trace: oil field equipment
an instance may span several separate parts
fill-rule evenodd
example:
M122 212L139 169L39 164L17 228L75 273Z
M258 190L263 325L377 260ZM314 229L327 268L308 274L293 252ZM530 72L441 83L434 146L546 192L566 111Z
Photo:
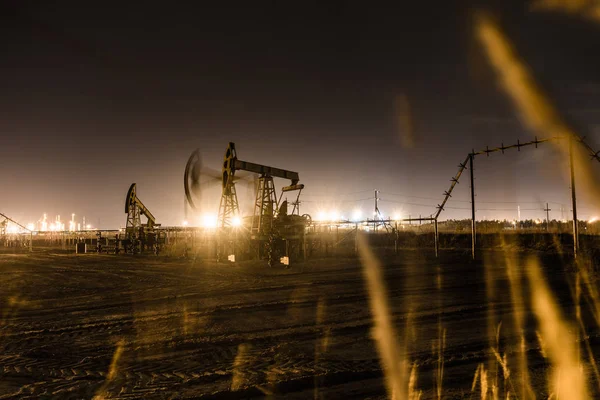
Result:
M299 197L304 185L299 183L299 174L296 172L245 161L238 159L235 144L230 142L225 152L221 172L221 195L217 223L218 258L230 253L268 259L271 265L278 259L278 255L285 254L286 260L303 252L304 229L310 222L310 216L294 214L300 210L297 206ZM255 195L255 202L252 216L241 219L236 189L236 171L244 171L256 174ZM194 210L198 209L194 197L198 198L203 190L200 180L200 174L202 167L199 150L195 150L189 158L184 175L184 187L187 204ZM283 193L297 191L292 213L288 214L287 200L282 202ZM290 185L283 187L278 200L273 178L289 179Z
M155 229L161 225L157 224L153 215L137 196L136 191L136 184L132 183L128 191L125 201L125 212L127 215L127 219L124 238L120 238L119 241L125 252L136 254L142 251L151 249L156 253L160 243L160 237ZM144 216L147 220L146 224L142 224L140 216ZM117 242L117 248L121 247Z
M0 223L0 237L4 238L4 237L7 233L8 220L6 219L5 219L1 222Z

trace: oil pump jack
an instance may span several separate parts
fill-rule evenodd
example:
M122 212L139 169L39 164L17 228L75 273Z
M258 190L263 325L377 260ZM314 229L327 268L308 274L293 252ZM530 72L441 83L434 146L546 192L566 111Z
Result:
M127 215L127 219L125 231L125 237L120 241L124 248L125 252L136 254L147 249L153 249L156 254L158 252L159 240L155 227L159 227L161 224L156 224L155 217L137 196L136 189L136 183L132 183L128 191L125 201L125 212ZM145 216L147 220L146 224L142 224L141 220L141 216Z
M303 247L305 226L310 223L310 216L306 215L300 216L297 206L299 197L304 185L299 183L299 174L296 172L245 161L238 159L235 144L230 142L225 152L221 173L221 183L222 189L218 215L218 230L217 234L220 245L216 254L235 252L239 255L245 252L250 256L254 255L260 258L268 258L271 265L281 253L288 257L293 253L298 254ZM236 221L241 221L235 183L236 179L236 171L246 171L258 175L253 215L244 219L240 228L236 227ZM184 188L188 204L195 210L194 194L200 191L198 172L200 163L199 151L197 149L191 156L186 166L184 177ZM292 212L288 214L287 201L280 202L284 193L298 191ZM273 178L289 179L290 185L284 187L278 200Z

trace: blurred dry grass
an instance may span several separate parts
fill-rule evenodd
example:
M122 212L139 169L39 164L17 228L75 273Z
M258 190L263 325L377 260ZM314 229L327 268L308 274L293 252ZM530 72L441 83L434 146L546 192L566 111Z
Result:
M369 298L369 303L373 320L372 337L376 343L380 359L385 375L386 385L390 398L397 400L419 398L420 394L416 393L415 366L409 371L409 361L406 357L406 351L399 344L397 335L392 320L387 290L380 262L370 248L364 235L358 235L358 247Z
M596 0L537 0L531 3L531 11L550 11L561 12L566 14L578 16L598 22L600 22L600 3Z
M106 378L104 383L96 393L93 400L100 400L105 399L110 397L108 391L108 387L118 376L118 364L122 356L124 349L124 340L119 340L116 345L115 351L112 358Z
M563 157L562 165L568 166L569 149L562 140L568 140L578 141L580 137L565 121L558 110L536 81L525 61L521 58L508 38L491 16L485 13L479 13L476 18L476 34L496 73L500 84L506 94L510 97L519 113L524 124L542 137L561 137L565 139L551 142ZM589 155L584 147L576 144L573 147L575 169L578 175L578 189L584 191L591 197L600 199L600 184L597 175L593 169L596 165L589 162ZM569 177L569 170L563 170L563 177Z

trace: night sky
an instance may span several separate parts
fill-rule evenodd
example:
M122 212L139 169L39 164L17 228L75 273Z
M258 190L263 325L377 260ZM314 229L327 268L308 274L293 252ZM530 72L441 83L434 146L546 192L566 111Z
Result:
M68 219L72 212L105 230L125 226L124 201L129 184L137 182L139 196L163 225L179 225L183 219L183 170L191 151L200 147L205 165L218 169L228 142L235 141L240 159L297 171L305 186L301 213L336 208L345 216L360 207L366 215L373 210L372 189L380 189L383 214L428 215L434 212L458 167L470 150L533 139L535 133L526 130L508 97L499 88L495 75L473 34L473 12L484 9L492 12L560 111L597 150L600 144L600 25L574 16L530 11L526 3L514 1L401 2L393 8L366 2L244 2L202 7L172 2L58 2L6 0L0 3L1 72L0 77L1 186L0 211L24 223L37 221L44 212ZM555 148L543 146L475 159L478 218L516 218L517 203L521 205L523 218L543 218L545 202L550 202L551 218L567 217L570 208L569 186ZM469 218L469 185L466 179L459 184L444 218ZM581 218L589 218L600 211L585 193L579 193ZM238 188L242 211L251 211L250 190ZM217 212L218 192L206 196L205 210ZM405 121L406 110L410 110L410 136ZM413 146L406 146L406 137L413 138ZM278 187L288 182L275 180Z

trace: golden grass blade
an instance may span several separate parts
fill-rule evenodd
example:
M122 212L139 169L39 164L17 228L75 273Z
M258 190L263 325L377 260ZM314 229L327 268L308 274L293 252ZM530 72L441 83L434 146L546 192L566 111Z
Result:
M376 343L381 363L384 371L388 393L391 399L404 400L408 398L408 388L407 365L404 352L398 344L388 302L387 290L380 264L370 248L364 235L358 235L358 247L369 297L369 302L374 324L372 331L372 335Z
M239 344L236 356L234 360L233 366L232 381L230 389L233 391L238 390L242 388L246 380L245 375L245 370L249 352L251 345L244 343Z
M525 305L523 299L522 281L517 268L518 264L514 252L509 251L505 244L504 237L501 237L501 242L504 252L506 268L506 272L509 282L509 287L511 295L513 314L515 326L515 330L519 338L520 345L517 354L518 372L520 375L520 400L535 399L535 395L531 386L527 359L525 338L523 330Z
M541 11L560 12L570 15L582 17L596 22L600 22L600 3L596 0L536 0L531 5L531 11Z
M550 390L559 398L563 395L567 398L574 400L583 400L589 398L586 380L577 357L577 343L571 332L567 323L561 318L559 309L546 283L536 259L531 259L527 264L527 271L531 289L533 310L540 325L539 335L543 341L546 353L554 368L549 377Z
M543 92L525 63L519 56L506 36L489 15L481 12L476 19L476 33L497 75L502 87L512 100L520 114L524 123L532 130L546 137L562 137L566 139L576 141L581 138L566 124L548 97ZM580 177L579 187L590 195L596 198L600 198L600 183L592 168L587 151L583 146L573 146L575 169ZM569 147L560 141L552 141L556 149L562 155L566 165L566 161L569 154Z
M118 374L118 363L122 356L124 349L124 341L120 340L117 344L115 351L112 358L106 378L104 383L99 390L98 390L93 398L95 400L101 400L106 398L107 394L106 392L109 384L117 378Z

